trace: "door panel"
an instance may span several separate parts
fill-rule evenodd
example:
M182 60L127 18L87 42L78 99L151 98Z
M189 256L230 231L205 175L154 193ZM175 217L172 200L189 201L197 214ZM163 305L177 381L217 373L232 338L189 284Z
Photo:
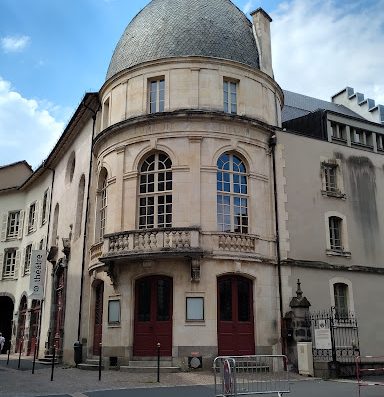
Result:
M100 282L96 287L95 292L95 315L94 330L93 353L95 355L99 355L100 351L100 343L102 343L102 335L103 313L103 301L104 283Z
M157 355L157 343L161 343L160 354L163 356L172 356L172 279L168 277L158 276L151 276L136 281L135 290L135 312L134 335L134 342L133 351L135 356L153 356Z
M239 276L234 276L223 276L218 279L218 345L219 355L247 355L255 353L253 310L253 302L252 283L249 279Z

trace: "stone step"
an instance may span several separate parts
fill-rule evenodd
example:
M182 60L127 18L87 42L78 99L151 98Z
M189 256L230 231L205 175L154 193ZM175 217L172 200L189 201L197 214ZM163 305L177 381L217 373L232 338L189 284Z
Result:
M129 361L128 366L139 367L156 367L157 369L157 360L131 360L133 361ZM172 360L160 360L160 367L172 367Z
M131 365L127 366L120 366L120 371L124 372L135 373L157 373L157 366L140 366ZM160 368L160 373L175 373L180 371L180 367L172 366L163 366L161 367Z
M87 370L91 370L96 371L99 369L99 365L97 361L97 364L88 361L96 361L94 360L87 360L87 362L78 364L77 367L78 369ZM101 367L102 371L104 369L103 364Z

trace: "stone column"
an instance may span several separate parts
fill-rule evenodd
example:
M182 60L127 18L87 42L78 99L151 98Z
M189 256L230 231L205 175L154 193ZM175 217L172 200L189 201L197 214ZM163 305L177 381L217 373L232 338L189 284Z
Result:
M291 311L285 314L285 323L287 346L287 354L289 361L296 369L298 368L297 349L297 342L311 342L311 327L309 319L309 308L311 305L307 298L303 296L300 280L298 278L297 285L296 297L293 297L290 302Z

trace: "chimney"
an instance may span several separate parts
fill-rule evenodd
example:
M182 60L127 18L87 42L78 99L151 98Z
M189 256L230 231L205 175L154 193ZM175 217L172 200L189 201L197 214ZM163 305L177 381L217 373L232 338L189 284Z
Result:
M259 8L249 14L253 17L253 27L255 36L259 51L260 65L260 70L272 77L273 79L272 61L271 46L270 23L272 20L270 16L261 8Z

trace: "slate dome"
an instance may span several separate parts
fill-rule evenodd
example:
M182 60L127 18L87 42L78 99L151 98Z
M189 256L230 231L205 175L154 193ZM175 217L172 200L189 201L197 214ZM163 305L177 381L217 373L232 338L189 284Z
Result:
M200 56L231 60L259 69L259 55L255 39L252 30L252 25L243 12L236 7L230 0L153 0L138 13L128 25L118 43L116 47L109 66L106 78L107 80L121 71L144 62L167 58L189 56Z

